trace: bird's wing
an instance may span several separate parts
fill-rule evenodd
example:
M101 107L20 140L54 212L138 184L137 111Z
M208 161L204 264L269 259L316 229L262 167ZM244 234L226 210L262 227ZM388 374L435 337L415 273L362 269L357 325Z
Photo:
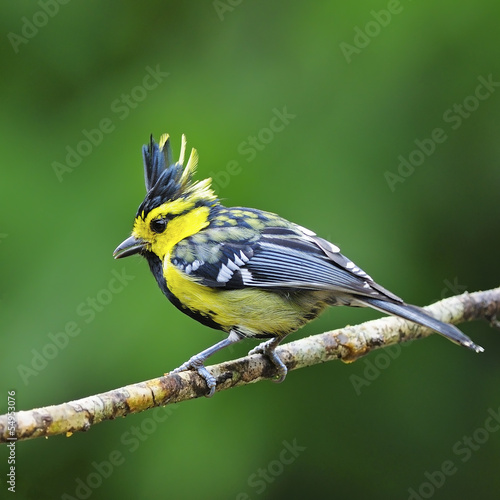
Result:
M248 231L247 235L228 239L219 237L213 232L219 229L208 229L182 241L177 246L171 258L172 263L202 285L219 288L234 289L246 287L316 290L328 290L401 302L401 299L374 282L371 277L340 253L339 248L308 230L297 225L291 224L287 227L266 227L258 232Z

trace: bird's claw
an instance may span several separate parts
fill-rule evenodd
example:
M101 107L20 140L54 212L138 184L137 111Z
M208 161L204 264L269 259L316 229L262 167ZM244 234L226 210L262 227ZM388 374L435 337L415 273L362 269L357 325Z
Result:
M499 320L496 314L493 314L487 318L490 322L490 325L495 328L500 328L500 318Z
M276 368L277 373L275 378L272 382L279 383L284 381L286 377L288 370L286 366L277 354L276 355L275 349L277 344L275 339L270 339L272 340L264 342L253 349L247 355L261 354L267 357L273 363Z
M179 373L184 371L195 370L205 381L209 390L205 397L212 397L215 392L216 386L216 380L214 376L208 371L201 360L195 356L189 360L170 372L171 374L175 373Z

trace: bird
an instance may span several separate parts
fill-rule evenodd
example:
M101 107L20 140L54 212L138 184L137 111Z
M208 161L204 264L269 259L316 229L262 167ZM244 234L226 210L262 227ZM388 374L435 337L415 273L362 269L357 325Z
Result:
M454 326L439 321L419 307L405 303L402 299L377 283L364 271L341 253L338 246L320 237L310 230L272 213L252 208L223 206L211 187L211 178L193 181L198 161L198 153L193 148L185 167L186 137L182 135L179 161L174 161L169 134L163 134L157 144L152 136L142 150L143 155L146 195L136 212L131 235L116 248L113 255L117 259L139 254L145 258L162 292L179 310L206 326L223 331L227 337L195 355L170 373L194 370L206 381L208 398L216 391L216 379L205 367L206 359L220 350L244 339L267 339L248 353L265 355L276 368L275 381L284 381L288 369L274 350L287 335L314 319L328 307L341 305L372 308L387 314L397 316L432 329L452 341L477 352L484 350Z

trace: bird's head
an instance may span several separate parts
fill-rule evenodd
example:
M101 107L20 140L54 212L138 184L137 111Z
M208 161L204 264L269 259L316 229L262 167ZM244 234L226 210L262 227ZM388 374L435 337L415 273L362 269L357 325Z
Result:
M157 144L151 135L149 144L143 146L144 171L147 194L137 211L134 221L132 235L118 246L113 254L116 259L139 253L152 252L162 259L177 242L207 226L210 207L217 203L217 199L210 186L211 178L196 182L191 181L196 168L198 159L196 150L192 149L187 164L183 166L187 140L182 136L181 150L178 162L174 162L168 135L163 134Z

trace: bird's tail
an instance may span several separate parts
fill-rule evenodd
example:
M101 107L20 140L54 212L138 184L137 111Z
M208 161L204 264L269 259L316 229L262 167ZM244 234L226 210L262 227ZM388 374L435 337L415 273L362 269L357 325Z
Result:
M374 298L368 297L361 297L357 300L368 306L389 314L398 316L434 330L450 340L456 343L466 347L478 353L485 351L482 347L476 344L456 327L452 325L444 323L434 318L422 309L416 306L401 303L401 304Z

